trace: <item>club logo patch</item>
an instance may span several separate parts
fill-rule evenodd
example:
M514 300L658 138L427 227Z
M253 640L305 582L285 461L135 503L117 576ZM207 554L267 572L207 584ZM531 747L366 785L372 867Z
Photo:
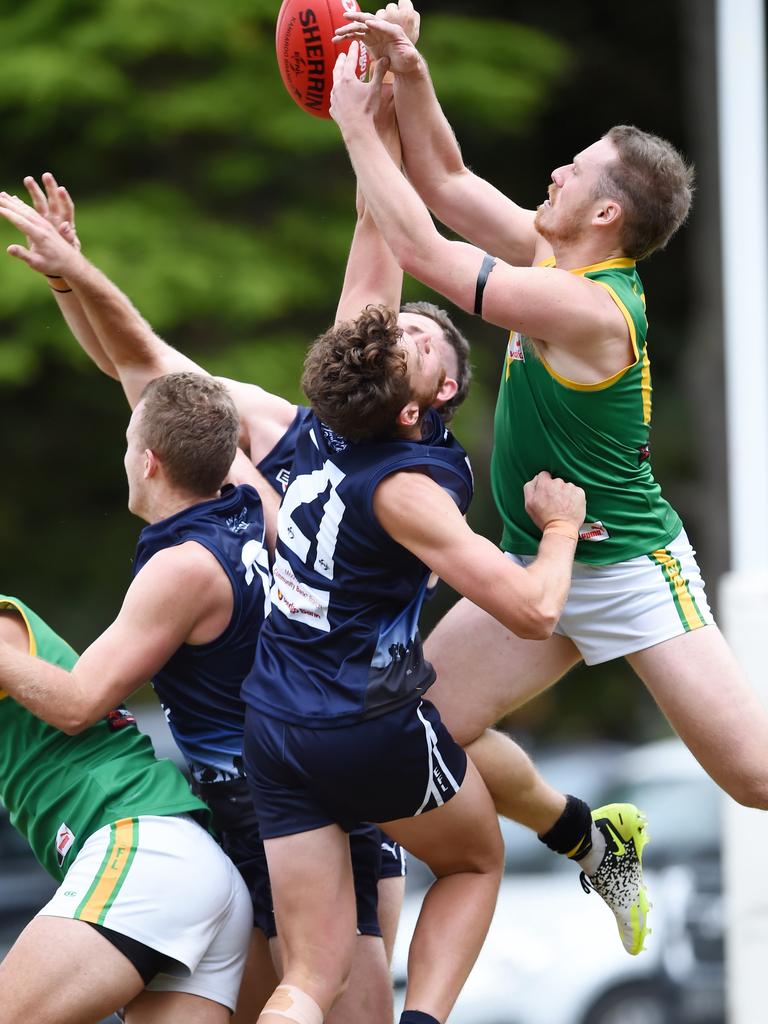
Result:
M505 379L509 379L512 363L515 361L525 362L525 353L520 334L513 331L510 335L507 349L505 365Z
M113 732L128 727L138 725L134 716L127 708L121 706L109 712L105 717L109 730Z
M67 854L74 844L76 838L74 834L66 823L62 822L57 832L55 842L56 852L58 865L61 867Z

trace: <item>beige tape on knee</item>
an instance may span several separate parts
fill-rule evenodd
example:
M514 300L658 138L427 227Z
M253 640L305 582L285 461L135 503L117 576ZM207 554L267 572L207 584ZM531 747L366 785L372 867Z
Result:
M322 1009L312 998L296 986L290 985L279 985L262 1010L262 1015L273 1014L283 1017L298 1024L323 1024L324 1016Z

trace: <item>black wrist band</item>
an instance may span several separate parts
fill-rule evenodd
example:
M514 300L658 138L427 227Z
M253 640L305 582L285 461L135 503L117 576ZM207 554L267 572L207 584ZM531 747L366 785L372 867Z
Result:
M475 315L482 315L483 296L489 275L496 264L496 259L487 253L484 257L477 279L475 295L474 312Z

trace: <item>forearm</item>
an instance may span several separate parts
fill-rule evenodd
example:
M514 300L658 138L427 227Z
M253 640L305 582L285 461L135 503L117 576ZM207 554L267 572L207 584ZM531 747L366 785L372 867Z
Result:
M490 614L508 629L523 638L541 640L551 635L560 617L570 586L575 542L561 536L547 536L541 543L537 560L523 570L484 539L475 541L477 551L470 566L465 566L464 583L457 588L463 594ZM472 567L483 566L482 572L478 576ZM451 583L449 576L443 576Z
M560 617L570 590L576 546L576 540L558 533L545 531L540 543L536 559L526 569L527 575L536 592L536 604L540 609L544 618L551 626L550 634Z
M474 174L466 167L457 139L440 106L425 61L421 58L416 72L396 76L395 89L396 110L401 133L405 170L415 189L439 220L468 241L515 266L531 266L538 236L534 226L534 213L519 206L488 182Z
M136 405L144 388L149 381L165 373L184 370L204 372L199 366L166 344L153 330L125 294L99 270L81 256L67 272L67 279L81 305L102 350L116 369L131 407Z
M50 287L60 312L75 339L86 354L102 372L115 380L119 380L119 374L114 364L104 351L95 333L78 297L74 291L61 291L60 280L65 288L70 288L64 279L57 279Z
M359 315L362 309L369 304L382 305L398 310L400 303L403 275L402 270L389 247L382 236L369 209L366 205L357 221L349 253L342 290L336 316L336 322L351 319Z
M107 712L96 708L88 698L76 675L33 656L16 651L3 642L0 646L0 689L4 689L13 699L28 709L32 714L51 725L69 734L77 733Z
M465 301L456 297L450 284L446 282L439 254L444 252L445 246L458 245L442 238L436 230L428 210L412 186L391 159L369 123L361 123L348 133L345 140L356 175L367 205L383 238L400 267L425 284L433 285L445 295L466 308Z
M403 152L403 161L409 179L430 208L434 209L433 202L439 202L440 190L449 178L464 171L465 167L458 141L438 101L426 62L421 56L416 70L409 74L395 75L395 104Z

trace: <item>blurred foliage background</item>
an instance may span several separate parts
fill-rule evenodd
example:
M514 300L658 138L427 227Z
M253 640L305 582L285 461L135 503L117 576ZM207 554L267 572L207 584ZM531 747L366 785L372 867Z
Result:
M336 127L302 113L284 92L273 53L277 0L229 0L223 4L160 0L0 0L3 27L0 93L3 145L0 188L22 194L22 176L52 170L75 197L84 252L125 290L161 334L212 371L259 383L296 401L303 350L333 318L354 218L354 181ZM545 5L487 0L478 11L454 0L423 3L422 47L432 66L436 87L472 168L530 208L543 200L551 171L616 123L634 123L670 138L701 166L698 208L690 226L645 268L655 386L654 467L664 487L687 521L714 596L725 555L722 462L716 435L721 408L711 74L705 71L711 42L711 0L647 0L642 6L554 0ZM23 597L81 649L112 620L129 580L132 552L140 525L126 511L122 459L127 410L120 388L91 366L70 337L41 277L0 254L0 387L5 485L0 496L1 590ZM639 739L664 731L662 719L623 662L592 670L579 670L508 723L513 730L550 738L600 736ZM471 451L478 482L472 525L494 539L500 532L487 483L495 389L505 343L503 333L457 314L474 347L475 390L456 422L456 432ZM453 599L447 592L429 609L430 622ZM406 281L406 298L422 297L425 289ZM1 223L0 242L11 243L14 231Z

